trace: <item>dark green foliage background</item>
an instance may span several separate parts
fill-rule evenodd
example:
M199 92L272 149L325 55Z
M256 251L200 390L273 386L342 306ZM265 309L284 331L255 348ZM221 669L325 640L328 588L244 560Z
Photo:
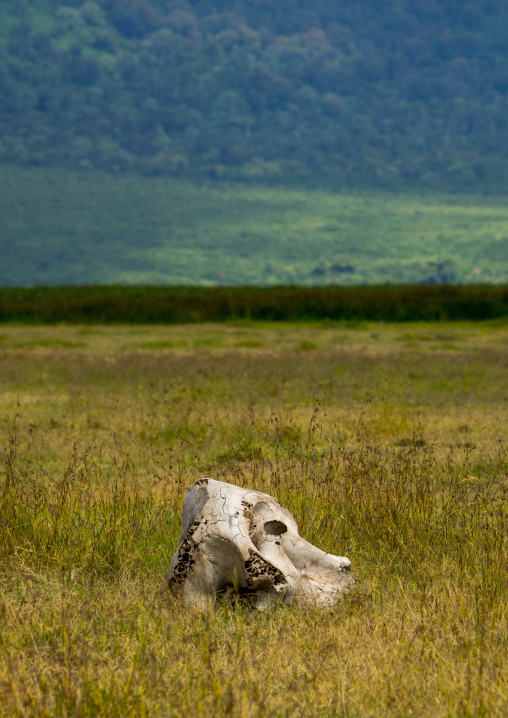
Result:
M149 175L166 174L276 183L287 182L338 189L346 187L425 188L496 193L508 189L508 7L503 0L354 0L276 0L75 0L0 0L0 159L25 165L49 165L137 172Z
M89 323L186 323L210 321L244 321L329 320L353 322L364 320L387 321L479 320L502 319L508 316L508 288L480 287L382 287L316 288L286 287L262 288L130 287L71 287L16 289L0 289L0 322L52 323L65 322L84 324Z
M113 284L162 285L323 285L481 283L508 283L508 212L503 194L508 190L508 6L501 0L462 2L458 0L277 0L0 0L0 286Z

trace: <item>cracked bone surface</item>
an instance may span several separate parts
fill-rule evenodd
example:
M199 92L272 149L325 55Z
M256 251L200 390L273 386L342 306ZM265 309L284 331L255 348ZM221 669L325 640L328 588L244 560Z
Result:
M270 495L207 478L195 482L189 489L183 503L183 520L179 546L171 561L168 578L170 587L187 603L203 608L214 603L218 593L229 588L251 595L258 609L277 602L288 604L296 602L310 605L331 606L340 594L349 591L355 582L350 571L350 559L325 553L301 537L296 522L288 509Z

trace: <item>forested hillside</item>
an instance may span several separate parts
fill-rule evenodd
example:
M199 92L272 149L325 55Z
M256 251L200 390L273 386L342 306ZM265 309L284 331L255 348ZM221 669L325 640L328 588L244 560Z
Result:
M64 0L0 0L0 159L24 165L47 165L248 181L291 182L332 188L379 187L398 189L409 186L457 191L500 192L508 188L508 4L500 0L276 0Z

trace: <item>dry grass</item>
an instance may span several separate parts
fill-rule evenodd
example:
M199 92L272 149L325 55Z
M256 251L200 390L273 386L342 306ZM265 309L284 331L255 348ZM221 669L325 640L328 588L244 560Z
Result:
M0 715L31 716L223 715L240 716L503 716L508 712L508 624L507 595L508 543L508 463L504 446L508 408L508 326L465 325L375 326L256 325L141 328L1 328L0 420L5 438L0 505ZM332 612L284 607L259 615L236 603L202 614L185 609L160 588L178 539L181 500L189 483L204 475L265 489L281 498L293 510L304 536L326 550L349 556L361 582Z

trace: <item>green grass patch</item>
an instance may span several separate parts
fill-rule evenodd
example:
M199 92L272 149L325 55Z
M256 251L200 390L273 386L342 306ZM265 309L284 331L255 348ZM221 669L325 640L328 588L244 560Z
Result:
M342 285L430 283L471 283L496 284L508 282L508 212L503 198L433 195L421 196L370 194L357 195L251 186L200 184L172 179L36 168L28 169L0 164L0 215L2 219L0 251L10 259L0 267L0 286L60 285L63 281L74 285L107 284L211 285Z

